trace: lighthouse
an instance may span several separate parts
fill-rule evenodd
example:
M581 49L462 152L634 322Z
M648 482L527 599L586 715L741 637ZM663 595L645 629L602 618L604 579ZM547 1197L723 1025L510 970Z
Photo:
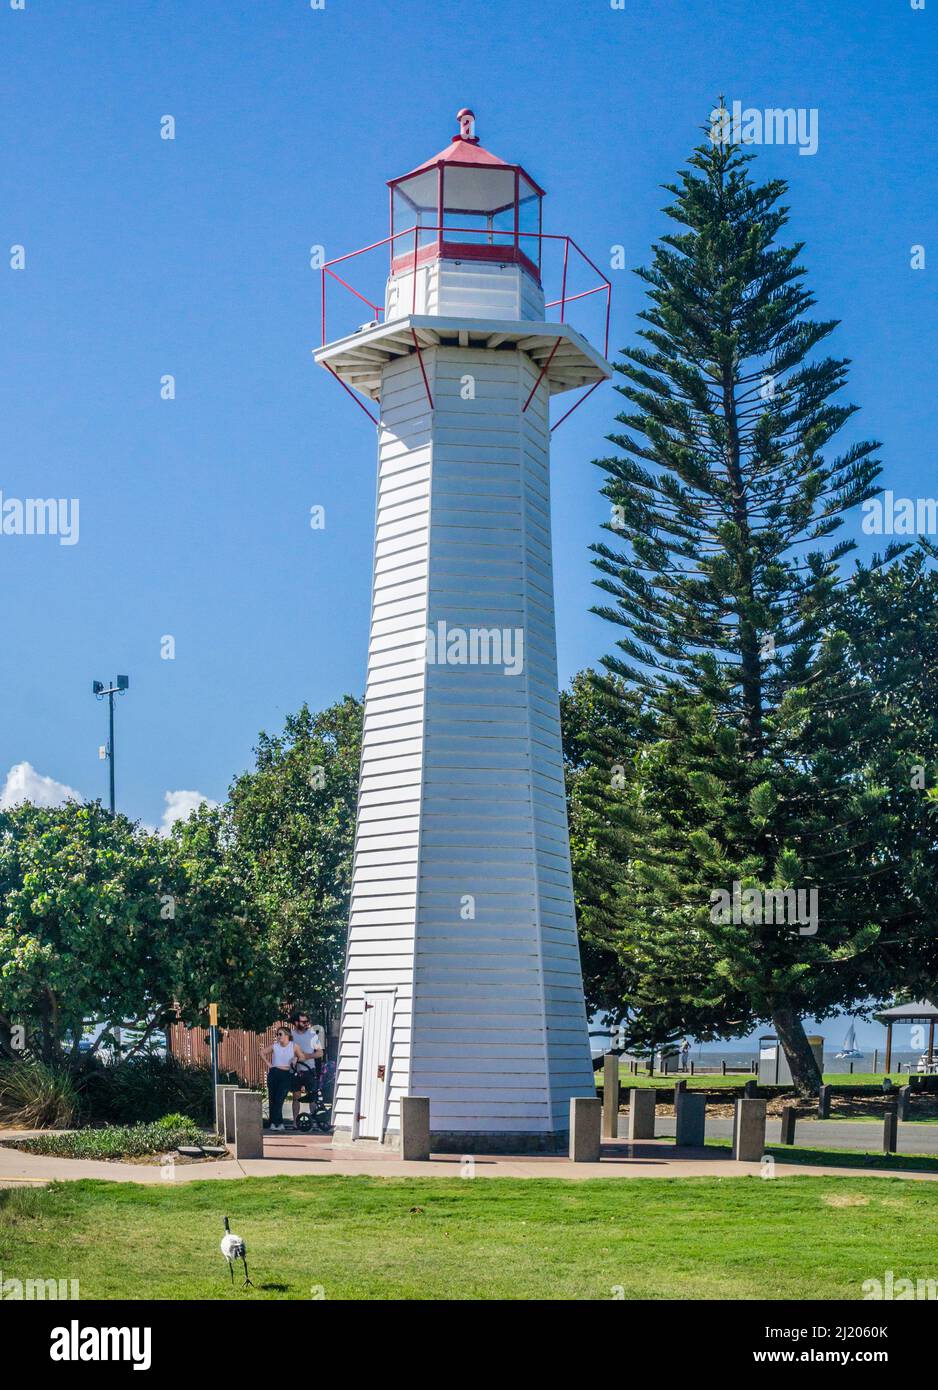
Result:
M380 247L390 262L382 303L354 286L352 252L324 267L323 345L314 356L374 416L378 438L376 525L361 772L334 1107L335 1142L399 1143L401 1097L429 1097L432 1147L443 1152L553 1151L566 1142L571 1098L595 1095L574 910L560 729L550 519L551 397L593 388L612 375L606 358L568 322L575 295L569 292L576 243L542 229L543 189L522 166L499 159L480 144L471 110L458 112L458 132L438 155L390 182L390 230ZM371 309L371 318L345 336L326 342L326 280ZM557 301L545 305L544 262L550 251L560 268ZM587 260L602 282L608 335L608 280Z

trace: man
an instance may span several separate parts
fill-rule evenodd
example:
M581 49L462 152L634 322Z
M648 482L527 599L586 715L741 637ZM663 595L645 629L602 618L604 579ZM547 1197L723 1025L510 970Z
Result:
M298 1046L301 1056L296 1065L296 1083L292 1101L294 1127L298 1121L303 1090L312 1105L317 1089L317 1064L323 1053L318 1033L311 1027L309 1013L302 1011L293 1017L293 1041Z

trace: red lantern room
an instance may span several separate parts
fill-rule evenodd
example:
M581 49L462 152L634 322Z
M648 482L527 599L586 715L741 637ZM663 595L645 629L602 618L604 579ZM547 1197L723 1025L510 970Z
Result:
M458 112L459 131L447 148L406 175L389 181L391 200L391 274L396 275L436 260L517 264L526 270L540 286L541 252L541 202L544 192L520 165L508 164L482 147L475 133L475 119L471 109Z

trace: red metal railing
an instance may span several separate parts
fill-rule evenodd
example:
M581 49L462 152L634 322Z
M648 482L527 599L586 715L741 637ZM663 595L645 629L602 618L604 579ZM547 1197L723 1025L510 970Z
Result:
M395 275L412 273L411 314L416 313L417 268L428 260L437 258L442 237L456 235L486 236L486 242L456 243L461 259L472 259L471 251L474 244L485 248L487 259L497 259L498 237L512 238L504 249L516 249L514 232L496 230L483 234L478 228L428 225L417 225L325 262L321 267L321 324L322 346L327 344L327 276L335 281L346 291L371 310L377 324L384 316L384 307L350 283L335 267L385 247L390 247L389 257ZM544 260L544 243L563 247L559 297L545 302L545 311L559 309L558 322L568 323L568 305L605 294L603 321L603 355L608 357L611 310L611 283L595 263L569 235L538 232L521 232L520 239L538 242L538 263ZM599 277L599 283L570 293L568 289L574 256ZM601 382L588 388L551 429L557 429ZM395 242L413 236L413 248L402 257L395 252ZM330 367L331 372L376 425L377 419ZM437 239L421 247L420 236L435 234ZM423 371L422 352L415 333L415 347ZM533 269L533 260L525 255L525 260Z

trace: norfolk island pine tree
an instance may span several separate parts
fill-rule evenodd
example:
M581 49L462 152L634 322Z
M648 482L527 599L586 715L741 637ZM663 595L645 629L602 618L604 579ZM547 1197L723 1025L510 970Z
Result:
M888 798L857 752L871 737L874 711L833 697L849 680L847 646L830 621L853 540L833 539L848 513L879 491L875 441L859 441L831 459L827 447L857 407L833 401L846 381L848 362L814 353L838 324L806 317L814 302L798 261L803 246L776 243L787 220L784 181L753 182L748 154L718 125L694 151L666 210L678 227L654 246L651 266L638 270L648 289L641 339L616 365L629 409L618 416L617 454L600 460L614 541L592 546L608 602L593 610L624 630L605 664L604 699L641 696L641 731L618 783L611 767L593 799L617 868L598 887L592 921L608 948L629 964L632 1000L680 1029L710 1020L772 1019L801 1092L815 1092L821 1079L801 1021L869 996L883 980L881 894L868 889L891 825ZM726 920L712 897L734 885L762 890L817 890L819 920L813 936L787 924ZM903 547L894 546L871 567L890 562Z

